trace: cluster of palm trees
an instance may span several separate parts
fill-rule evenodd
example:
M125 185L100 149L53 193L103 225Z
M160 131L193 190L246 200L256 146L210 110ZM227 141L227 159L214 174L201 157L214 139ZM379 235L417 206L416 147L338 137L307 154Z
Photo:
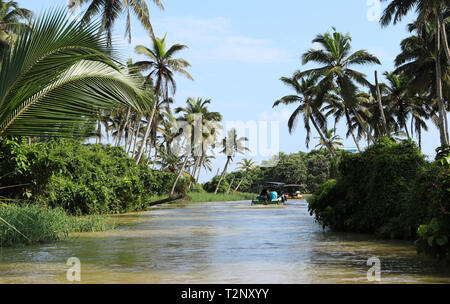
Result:
M311 124L319 135L320 146L325 147L334 156L338 147L342 145L341 138L335 136L336 124L343 118L347 126L347 137L352 137L358 150L361 150L360 141L365 140L369 146L382 136L414 138L416 134L420 148L422 144L422 130L428 130L427 121L431 121L439 128L441 145L449 145L447 114L450 109L449 99L450 95L450 61L447 38L450 27L450 8L447 1L421 0L393 0L387 7L381 19L383 25L389 24L393 18L395 24L410 10L415 7L418 13L418 20L408 26L412 35L401 42L401 52L395 59L396 71L383 73L386 83L379 83L376 70L374 84L369 82L366 75L358 71L356 67L371 64L381 64L377 57L364 50L351 51L351 37L338 32L335 28L330 32L316 37L313 42L319 44L322 48L309 50L302 55L303 64L315 63L318 67L304 71L297 71L290 77L284 77L280 80L293 90L295 94L284 96L275 102L273 106L296 104L296 108L288 121L289 131L293 131L299 118L302 116L306 131L306 146L310 144ZM331 118L334 123L334 128L328 129L327 124Z
M17 2L0 0L0 40L1 44L0 97L0 136L16 135L32 137L53 136L77 136L83 138L94 137L97 143L104 143L104 134L108 143L121 147L139 164L143 164L178 174L172 189L172 195L178 182L183 175L191 178L189 187L198 182L202 170L210 170L213 157L210 152L223 144L223 153L230 153L224 173L234 154L242 152L242 139L236 138L236 129L230 132L231 139L218 140L222 117L218 112L209 111L210 99L188 98L185 107L171 108L176 88L174 74L178 73L193 81L193 77L185 70L191 65L184 59L175 56L188 47L180 44L166 45L166 38L155 37L149 19L148 9L144 1L72 1L68 5L73 8L89 2L83 17L69 20L65 9L53 10L33 19L31 11L18 7ZM112 42L111 26L120 13L126 12L129 23L131 7L149 33L151 46L138 45L135 49L136 53L145 56L145 60L133 63L130 58L124 65L116 58ZM101 22L92 21L92 17L101 14ZM198 131L200 129L200 141L194 141ZM153 0L155 4L162 8L161 1ZM181 125L188 126L188 132L183 131ZM128 22L126 33L131 36Z

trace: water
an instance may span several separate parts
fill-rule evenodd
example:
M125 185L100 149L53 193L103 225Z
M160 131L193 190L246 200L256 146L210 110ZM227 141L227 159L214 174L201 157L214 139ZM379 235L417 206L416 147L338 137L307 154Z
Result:
M166 205L154 208L146 212L118 216L117 220L122 224L118 230L108 232L75 234L69 240L58 243L19 248L2 248L0 254L0 283L67 283L66 273L69 268L66 264L68 257L78 257L81 262L81 283L367 283L367 259L375 255L381 262L381 283L450 283L450 271L432 265L417 254L413 245L409 242L375 240L372 236L327 232L322 229L308 213L306 201L290 201L287 207L252 207L246 202Z

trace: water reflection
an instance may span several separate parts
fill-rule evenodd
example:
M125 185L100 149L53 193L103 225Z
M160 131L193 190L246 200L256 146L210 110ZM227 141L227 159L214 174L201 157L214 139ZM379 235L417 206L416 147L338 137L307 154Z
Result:
M369 268L365 262L372 256L380 257L382 265L382 282L421 283L450 283L449 270L435 268L416 254L413 245L407 242L385 241L376 240L364 235L336 233L325 231L308 215L306 201L296 201L285 207L251 207L248 202L195 204L157 207L142 213L121 215L116 218L122 224L119 230L102 233L75 234L70 240L55 244L20 248L2 248L0 262L0 283L65 283L66 260L70 257L78 257L82 264L82 282L87 283L309 283L367 283L366 273Z

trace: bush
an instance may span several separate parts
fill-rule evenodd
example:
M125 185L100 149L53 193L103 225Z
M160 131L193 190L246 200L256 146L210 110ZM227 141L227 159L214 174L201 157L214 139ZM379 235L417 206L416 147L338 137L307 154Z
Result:
M345 231L369 233L375 233L387 238L417 239L418 250L440 258L448 257L448 239L450 235L450 194L450 175L449 168L439 160L432 164L426 162L414 143L407 141L396 143L388 139L383 139L362 153L356 154L341 154L335 165L338 169L333 169L336 179L322 185L309 201L309 210L322 225L338 231Z
M407 141L396 143L388 139L383 139L362 153L356 154L343 154L338 165L339 170L337 181L321 192L317 192L310 201L309 209L311 213L316 215L322 224L336 230L369 233L378 233L388 237L409 237L410 228L400 223L396 220L404 210L405 195L411 187L411 184L427 165L422 154L418 150L414 143Z
M208 192L214 192L217 186L220 176L215 176L211 181L206 183L203 185L203 189L207 191ZM227 180L227 178L224 178L221 183L218 190L218 193L224 193L227 191L229 184L229 183Z
M21 185L0 190L0 196L16 199L25 200L30 203L38 203L47 204L53 207L62 207L71 214L101 214L134 211L145 208L151 197L169 193L176 175L166 172L154 171L143 165L136 166L134 160L127 155L121 148L91 144L85 145L75 140L62 139L52 140L46 143L40 142L29 146L25 140L16 140L5 139L0 142L0 175L4 176L1 180L2 186ZM177 189L182 192L185 183L181 180Z

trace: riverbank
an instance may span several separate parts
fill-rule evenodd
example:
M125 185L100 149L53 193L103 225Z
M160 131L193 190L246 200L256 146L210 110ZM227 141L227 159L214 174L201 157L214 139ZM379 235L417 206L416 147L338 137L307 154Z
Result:
M42 205L26 205L20 206L12 204L2 204L0 207L0 247L7 247L21 245L30 245L58 241L65 239L73 232L97 232L113 229L118 225L110 218L103 215L75 216L68 215L62 208L53 208Z

